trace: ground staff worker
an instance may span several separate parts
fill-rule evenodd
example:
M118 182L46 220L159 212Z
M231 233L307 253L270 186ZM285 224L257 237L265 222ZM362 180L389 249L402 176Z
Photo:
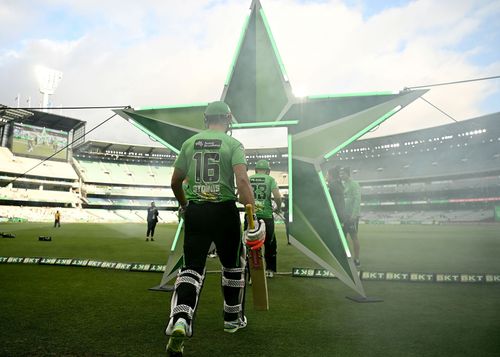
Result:
M182 356L184 338L192 336L194 315L205 276L205 266L207 254L212 242L214 242L222 265L222 287L224 298L224 331L232 333L246 326L247 320L244 314L245 268L245 247L241 238L241 225L239 212L236 206L235 179L241 203L254 205L252 190L248 179L244 149L241 143L227 134L233 118L228 105L221 101L209 103L204 115L207 130L200 132L184 142L176 162L171 182L172 189L180 205L180 211L184 213L185 225L184 250L184 265L179 272L172 297L170 319L165 332L170 338L166 349L170 356ZM244 233L246 238L264 240L264 223L256 221L256 230ZM185 193L182 188L182 182L187 176L189 182Z
M156 225L158 221L159 214L158 210L155 205L155 202L151 202L151 206L148 208L147 215L147 230L146 241L148 241L150 236L151 237L151 241L154 241L154 234Z
M59 211L57 210L54 216L54 227L61 227L60 222L61 215Z
M278 186L274 178L270 176L271 169L267 160L260 160L256 163L255 170L255 174L250 177L250 182L253 190L255 202L255 212L258 219L262 219L265 223L266 228L265 249L264 255L266 264L266 275L271 278L277 270L277 243L275 235L272 200L272 196L276 203L277 210L279 213L282 204L281 197ZM245 227L246 229L246 220Z

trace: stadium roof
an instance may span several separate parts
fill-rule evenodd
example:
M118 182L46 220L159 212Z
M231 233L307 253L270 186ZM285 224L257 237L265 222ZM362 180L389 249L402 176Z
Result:
M27 117L31 116L34 114L31 112L26 110L20 109L10 108L0 104L0 125L3 125L8 123L12 121L20 121Z
M285 146L281 148L269 148L249 149L245 149L246 156L251 155L256 155L260 156L265 155L278 155L280 156L284 154L288 154L288 150Z
M54 114L45 112L37 111L32 110L34 115L21 122L24 124L33 125L45 127L57 130L70 131L75 128L80 126L85 125L85 121Z
M73 149L74 153L110 153L114 152L119 153L128 153L151 154L162 154L166 155L170 154L175 155L171 150L163 146L149 146L124 143L117 143L94 140L90 140ZM276 155L280 156L288 153L288 149L285 147L280 148L271 148L245 149L246 155L255 155L260 157L264 155Z
M500 127L500 112L495 113L456 122L428 128L373 138L359 140L351 144L347 149L355 148L361 146L372 146L380 144L387 144L416 139L424 138L428 140L432 137L446 137L450 135L456 135L473 134L473 132L483 129L487 129L491 131L499 131Z
M171 150L163 146L157 146L159 147L132 144L107 142L103 141L91 140L92 141L87 141L74 149L74 153L114 153L112 152L121 153L128 153L126 154L137 153L142 155L146 154L155 154L166 155L173 154Z
M2 105L0 105L0 123L6 123L12 121L19 123L53 129L68 132L78 127L85 125L86 122L81 120L42 111L21 109L13 108Z
M348 148L353 148L366 145L373 146L381 143L384 144L403 141L421 137L425 138L437 136L443 136L476 130L484 127L489 129L500 128L500 113L495 113L483 116L454 123L446 124L434 127L369 139L359 140L351 144ZM147 154L175 155L171 150L159 144L156 146L149 146L126 143L119 143L91 140L80 145L74 149L74 153L110 153L114 152ZM245 150L247 156L255 156L255 159L265 158L267 155L271 160L273 157L280 158L289 153L287 147L278 147L276 148L254 148Z

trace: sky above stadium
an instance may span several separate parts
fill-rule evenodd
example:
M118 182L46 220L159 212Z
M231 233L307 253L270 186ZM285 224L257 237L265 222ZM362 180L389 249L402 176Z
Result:
M0 0L0 104L16 106L18 94L21 106L26 106L30 96L32 107L39 105L41 100L34 67L40 65L63 72L63 78L51 100L53 107L129 105L134 107L184 104L219 100L251 0L189 0L179 1L83 0L79 1L53 0ZM383 0L261 0L295 94L306 95L395 90L421 85L500 75L500 1L472 0ZM490 113L500 111L500 79L433 88L425 98L458 121ZM450 119L422 100L417 100L367 136L379 136L450 123ZM92 139L139 144L153 145L152 140L117 116L90 135ZM287 146L282 130L268 130L265 134L235 133L247 147ZM87 131L113 114L109 110L63 111L55 109L54 113L87 120Z

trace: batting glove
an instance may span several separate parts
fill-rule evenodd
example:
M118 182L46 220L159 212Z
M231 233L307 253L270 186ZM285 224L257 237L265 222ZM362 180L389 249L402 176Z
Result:
M249 248L253 250L257 250L261 248L265 241L266 232L265 223L262 219L258 221L254 214L254 219L255 225L254 229L247 229L244 233L245 243Z

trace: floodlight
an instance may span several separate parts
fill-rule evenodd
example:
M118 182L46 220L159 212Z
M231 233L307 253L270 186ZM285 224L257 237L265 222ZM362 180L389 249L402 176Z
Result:
M56 89L63 77L63 73L43 66L37 65L35 68L35 73L39 87L40 92L42 95L42 107L47 109L49 102L49 96L54 94Z

